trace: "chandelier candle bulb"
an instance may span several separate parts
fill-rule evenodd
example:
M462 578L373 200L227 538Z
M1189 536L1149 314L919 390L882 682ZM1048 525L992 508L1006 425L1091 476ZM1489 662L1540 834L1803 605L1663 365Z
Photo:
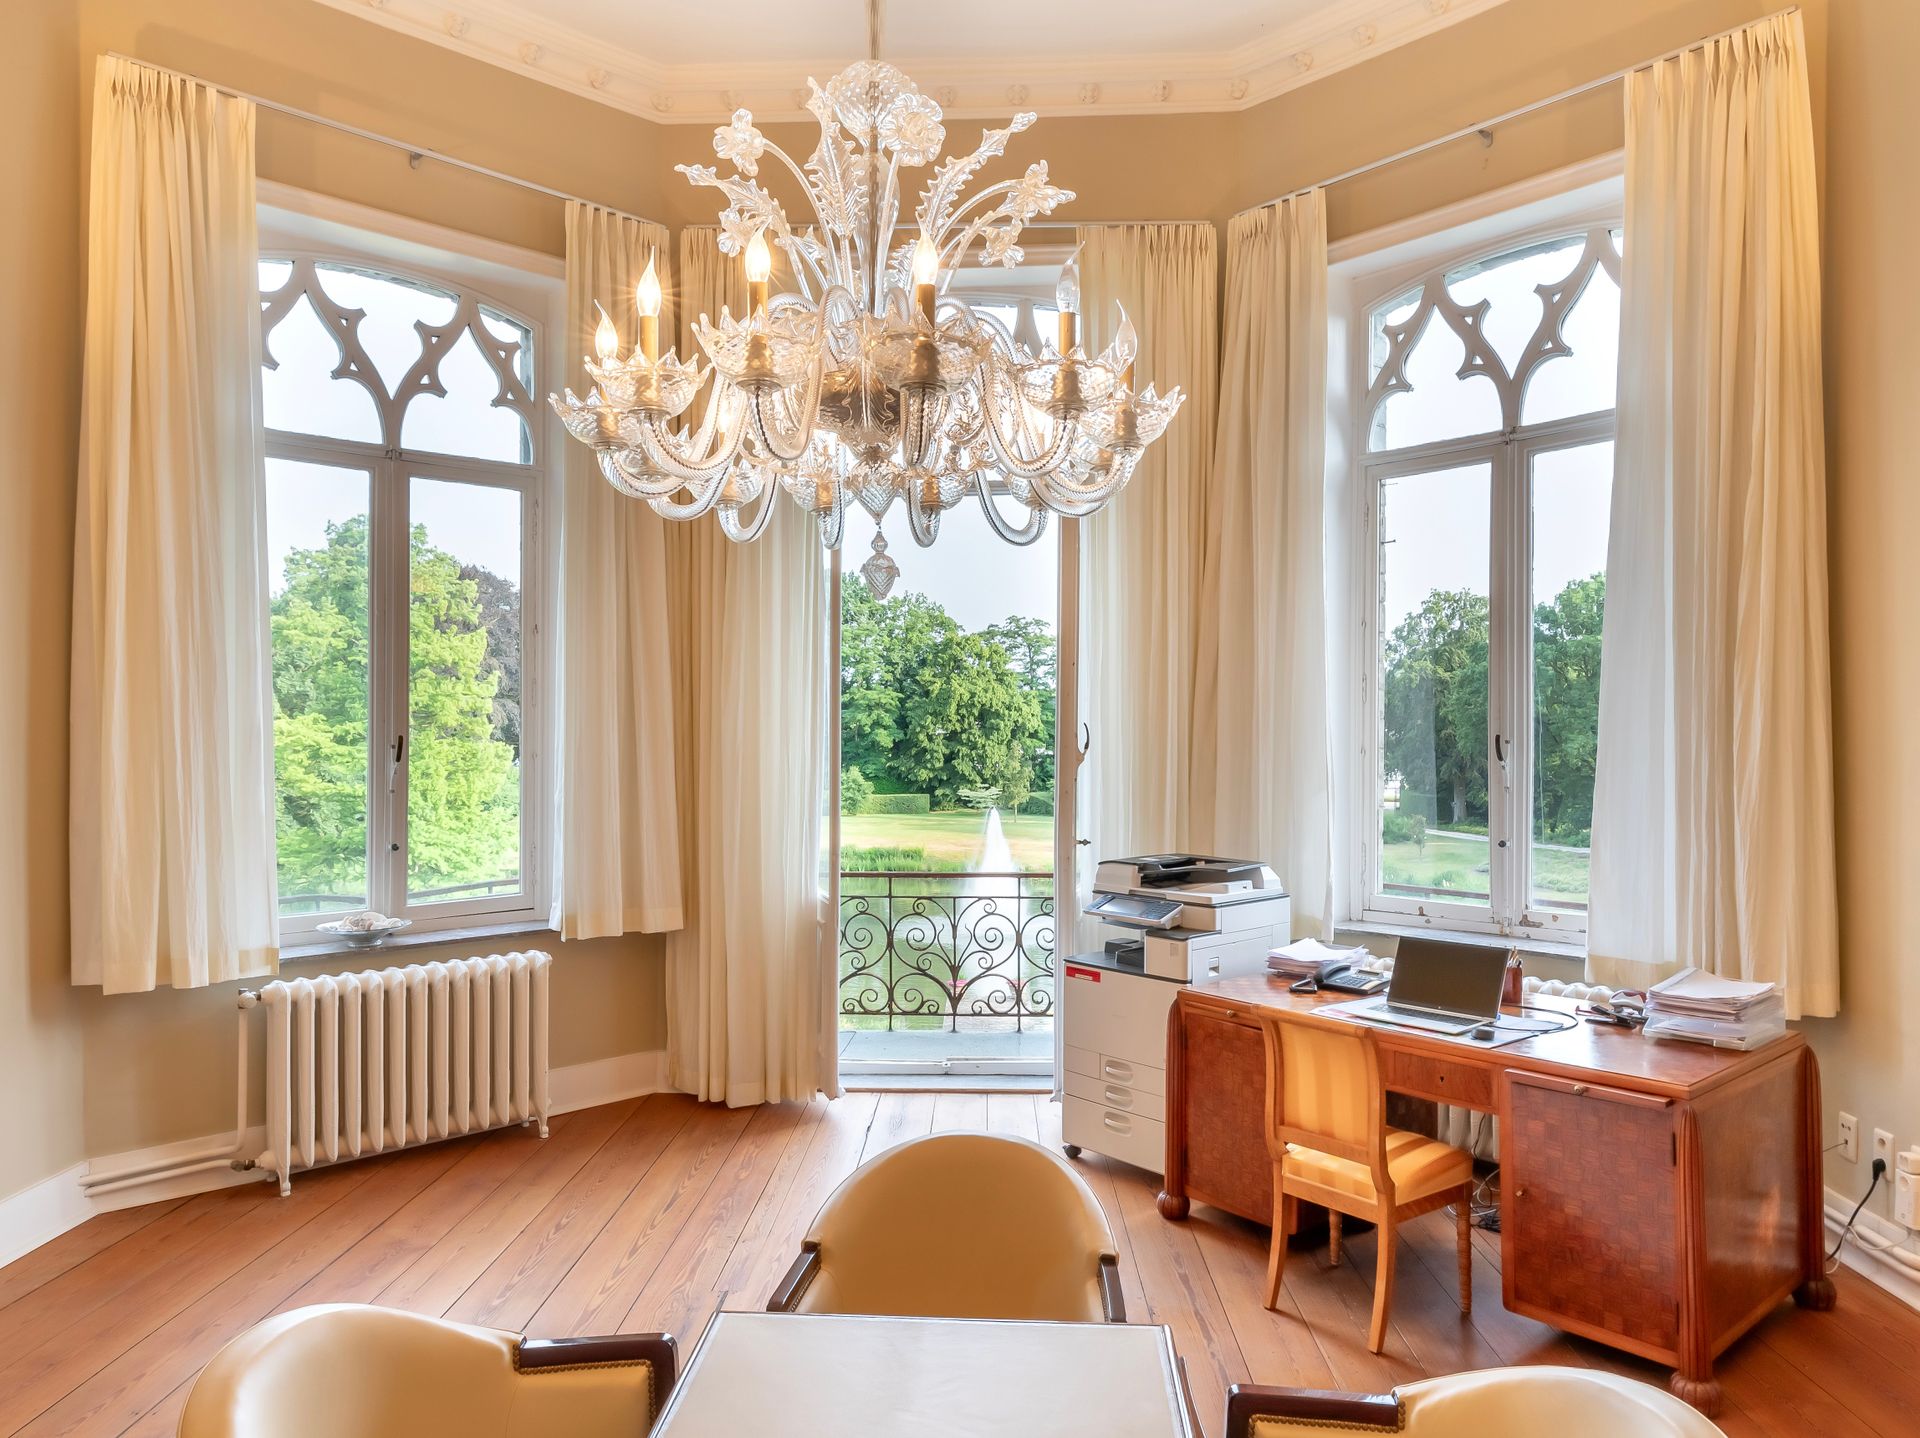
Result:
M936 303L936 283L938 271L938 254L928 235L922 231L915 246L913 264L916 310L931 327L935 323Z
M659 357L659 319L662 303L662 290L655 267L655 256L650 252L648 264L636 288L636 305L640 318L640 351L649 363L656 362Z
M749 292L749 316L760 315L767 310L772 259L764 229L756 232L745 250L744 260Z
M619 349L619 338L617 329L603 306L596 302L595 307L600 317L594 333L595 352L602 365L610 364L617 356Z

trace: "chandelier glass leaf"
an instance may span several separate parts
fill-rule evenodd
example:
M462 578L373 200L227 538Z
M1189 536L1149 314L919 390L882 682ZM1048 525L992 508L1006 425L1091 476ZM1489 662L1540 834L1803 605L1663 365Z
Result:
M706 165L679 166L691 183L723 195L718 249L742 260L749 286L746 314L701 315L692 328L702 356L683 360L660 344L661 287L651 260L635 294L640 342L623 358L617 330L603 312L587 367L592 389L551 398L570 434L593 448L607 482L673 520L715 514L729 538L745 542L762 533L781 494L816 519L823 544L839 547L849 501L880 522L899 503L916 544L932 545L944 514L973 495L996 534L1013 545L1034 543L1051 513L1080 517L1103 507L1129 482L1144 448L1162 435L1185 399L1180 390L1134 389L1138 333L1123 312L1112 344L1095 355L1083 346L1077 263L1068 260L1057 287L1058 332L1033 347L950 286L967 263L1013 267L1023 262L1022 229L1074 197L1051 182L1045 161L967 194L974 180L1036 116L1023 112L967 152L939 159L947 137L940 106L894 66L872 59L851 65L823 87L810 80L808 108L819 123L819 142L802 164L765 136L744 108L714 132L714 152L733 172ZM799 229L761 178L772 167L803 189L813 216ZM878 531L862 574L882 594L899 574ZM899 221L917 170L926 170L908 226ZM775 250L791 286L772 293Z

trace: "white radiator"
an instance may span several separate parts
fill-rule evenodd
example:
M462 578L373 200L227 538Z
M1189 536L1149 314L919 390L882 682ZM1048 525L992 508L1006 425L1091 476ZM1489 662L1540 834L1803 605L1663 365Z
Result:
M266 1104L267 1148L256 1163L276 1175L284 1196L294 1171L518 1123L536 1123L545 1138L549 1108L548 1076L549 954L528 952L275 982L261 986L258 1002L267 1009Z

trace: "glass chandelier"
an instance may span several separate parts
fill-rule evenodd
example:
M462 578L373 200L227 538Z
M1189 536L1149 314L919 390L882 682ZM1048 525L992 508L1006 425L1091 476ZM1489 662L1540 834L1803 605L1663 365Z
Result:
M962 199L973 176L1037 117L1027 112L984 134L976 150L935 164L920 192L911 227L897 224L909 171L933 165L945 141L941 107L893 65L869 59L808 90L821 139L803 168L764 135L744 108L714 134L715 153L736 171L724 178L711 165L679 166L692 184L717 188L730 203L720 214L719 251L743 260L749 290L746 314L701 315L693 329L707 363L660 348L661 287L651 261L638 287L639 344L623 358L616 330L603 311L587 369L595 385L583 399L569 390L551 401L573 436L593 447L606 480L672 520L715 514L729 539L748 542L764 531L781 492L816 519L824 545L838 549L850 499L877 521L872 553L860 571L882 598L899 574L878 525L898 501L917 544L932 545L944 514L972 492L994 531L1011 544L1028 545L1043 535L1050 512L1079 517L1100 509L1127 484L1145 448L1162 434L1185 399L1178 386L1163 395L1133 386L1137 334L1122 310L1113 342L1096 356L1082 345L1077 265L1069 260L1058 283L1058 336L1032 352L999 320L948 288L977 245L982 264L1019 265L1022 227L1074 196L1050 183L1045 161ZM758 176L769 158L792 174L811 201L815 223L798 230ZM769 294L774 247L783 255L795 288ZM682 419L711 385L697 419Z

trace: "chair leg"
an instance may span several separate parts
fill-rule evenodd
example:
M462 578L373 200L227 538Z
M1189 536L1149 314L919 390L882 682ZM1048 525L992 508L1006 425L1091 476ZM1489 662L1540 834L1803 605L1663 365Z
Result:
M1294 1200L1280 1191L1276 1172L1274 1221L1270 1241L1270 1249L1264 1305L1268 1310L1276 1310L1283 1282L1286 1251L1293 1222Z
M1340 1266L1343 1255L1343 1216L1339 1211L1331 1208L1328 1210L1329 1224L1329 1244L1330 1266Z
M1389 1212L1380 1216L1376 1233L1378 1247L1373 1309L1369 1333L1369 1350L1377 1355L1383 1351L1385 1334L1394 1285L1396 1236L1393 1215Z
M1471 1276L1472 1272L1471 1252L1472 1206L1472 1189L1470 1185L1462 1191L1456 1203L1457 1223L1459 1306L1462 1314L1470 1314L1472 1310Z

